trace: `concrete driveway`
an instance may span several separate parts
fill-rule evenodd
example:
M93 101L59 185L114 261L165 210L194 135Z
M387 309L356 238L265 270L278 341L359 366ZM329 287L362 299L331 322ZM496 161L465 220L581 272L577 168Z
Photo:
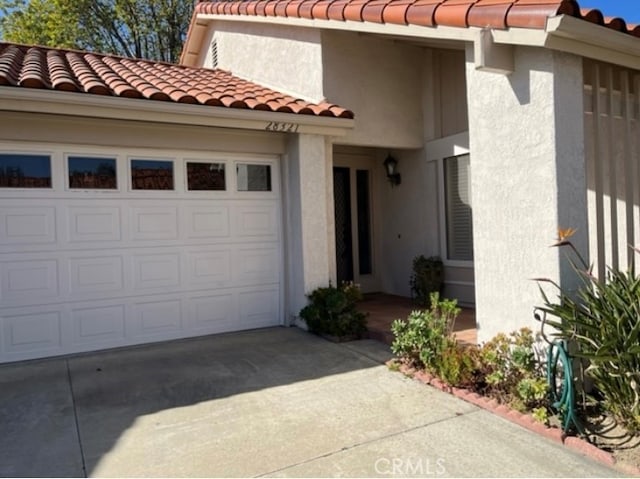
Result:
M420 476L424 477L465 476L614 476L618 473L465 402L388 370L381 362L389 356L383 345L374 341L334 344L297 329L273 328L65 358L0 366L0 476L297 476Z

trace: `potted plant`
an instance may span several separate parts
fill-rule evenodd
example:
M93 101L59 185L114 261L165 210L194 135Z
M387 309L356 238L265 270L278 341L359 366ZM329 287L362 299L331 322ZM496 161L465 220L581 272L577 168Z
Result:
M432 256L427 259L423 254L414 258L412 267L413 271L410 280L410 284L412 296L416 303L422 307L429 308L431 304L431 294L435 292L441 294L444 283L444 265L440 258L436 256Z

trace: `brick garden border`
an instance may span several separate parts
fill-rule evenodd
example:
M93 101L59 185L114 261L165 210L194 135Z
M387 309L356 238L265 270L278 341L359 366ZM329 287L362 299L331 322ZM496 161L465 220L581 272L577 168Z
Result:
M599 448L583 439L573 436L566 436L560 428L547 426L537 421L532 416L512 409L494 399L486 397L466 389L449 386L438 378L424 371L414 369L402 363L398 369L402 374L466 401L501 417L526 429L563 445L573 450L609 466L614 467L623 473L640 477L640 467L618 463L612 454ZM386 363L388 367L394 360L394 358Z

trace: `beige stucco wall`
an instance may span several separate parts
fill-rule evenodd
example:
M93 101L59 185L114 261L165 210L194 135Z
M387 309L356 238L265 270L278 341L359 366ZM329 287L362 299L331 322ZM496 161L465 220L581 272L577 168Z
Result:
M422 145L423 127L422 111L420 102L422 94L422 73L423 49L406 43L397 42L381 37L341 31L322 31L323 94L331 101L353 110L356 115L356 127L346 138L340 139L340 143L352 145L409 148L418 148Z
M270 25L266 24L234 22L215 22L212 26L214 32L212 40L217 44L218 67L230 71L236 75L289 94L318 102L324 99L323 84L323 70L320 31L313 29ZM211 67L211 54L209 50L204 67Z
M558 248L549 248L557 236L557 229L572 227L578 230L574 239L580 248L586 246L587 231L583 115L582 60L576 56L540 49L521 47L516 49L514 73L508 76L477 71L473 61L473 48L468 48L467 75L469 108L476 287L476 313L479 326L478 339L484 341L501 331L512 331L522 326L539 327L533 320L533 308L541 303L538 286L531 278L548 277L571 287L575 278Z

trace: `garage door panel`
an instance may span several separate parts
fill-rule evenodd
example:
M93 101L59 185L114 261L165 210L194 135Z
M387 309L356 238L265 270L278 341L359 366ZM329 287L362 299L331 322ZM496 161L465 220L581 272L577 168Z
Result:
M246 291L239 294L239 301L240 323L244 328L253 328L266 327L275 325L273 319L278 317L279 303L279 289L276 287L255 291Z
M168 206L160 207L156 207L141 206L130 208L131 226L131 238L134 240L140 240L178 239L178 235L177 208Z
M156 299L133 303L131 310L131 332L134 337L142 338L155 337L159 335L173 337L180 333L183 328L183 322L182 303L181 299L161 300Z
M136 254L132 255L132 261L134 273L133 282L133 286L134 290L144 290L173 287L178 288L180 281L180 257L179 253L166 253L162 254Z
M56 211L55 207L42 205L33 207L5 206L0 209L0 245L50 244L56 242Z
M202 334L226 331L230 328L237 328L238 324L236 309L234 306L234 296L232 293L222 294L214 294L210 293L206 295L196 296L190 297L188 301L189 305L189 325L191 330L196 331Z
M113 206L107 206L95 207L71 207L67 208L69 239L70 242L120 241L122 239L121 224L121 208Z
M124 269L122 256L92 257L74 258L69 259L70 283L70 291L72 295L83 295L87 293L105 293L112 295L118 292L123 292L124 288Z
M239 206L234 209L234 214L235 222L233 235L243 239L255 239L259 237L269 240L276 240L278 236L277 215L276 202L271 203L263 206L257 205L247 205Z
M186 219L186 225L185 232L186 238L192 239L195 238L228 238L230 234L230 215L228 206L217 206L209 205L207 206L190 206L183 208L182 213Z
M188 270L187 274L188 282L192 285L206 285L206 287L222 287L229 286L231 281L231 273L232 255L229 248L224 250L215 250L191 251L188 255Z
M36 301L42 301L58 297L59 292L58 277L58 260L52 259L48 260L30 260L5 262L0 262L2 281L0 300L4 306L15 305L24 303L30 304Z
M278 266L279 260L279 253L275 246L271 248L242 248L235 251L234 258L234 279L237 284L253 285L256 284L277 282L279 278L279 270Z
M124 342L125 338L125 305L108 306L73 309L71 312L74 334L73 338L76 345L94 344L98 343L119 344Z
M4 353L9 357L18 355L15 359L22 359L26 353L28 357L37 352L49 354L54 354L61 349L62 311L41 311L22 314L2 314L2 332Z

